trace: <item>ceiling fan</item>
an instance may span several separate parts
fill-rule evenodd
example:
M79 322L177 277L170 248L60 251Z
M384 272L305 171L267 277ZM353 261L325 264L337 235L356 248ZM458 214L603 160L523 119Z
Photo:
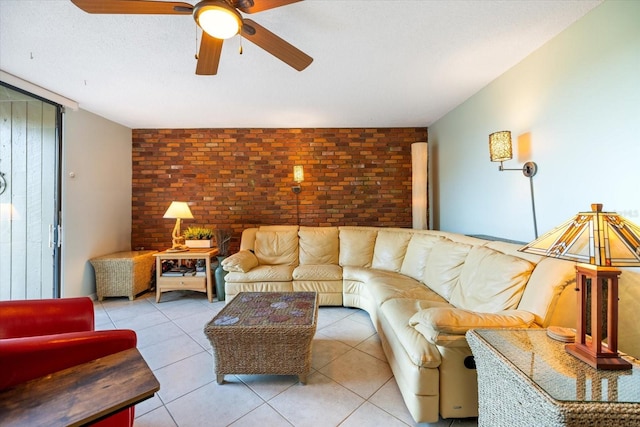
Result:
M196 75L213 75L217 73L223 42L226 39L241 33L243 37L260 47L298 71L305 69L313 61L311 57L252 20L243 18L239 11L250 14L291 4L303 0L203 0L194 5L182 2L143 0L70 0L78 7L87 13L98 14L168 14L183 15L192 14L198 26L202 28L202 38L197 58Z

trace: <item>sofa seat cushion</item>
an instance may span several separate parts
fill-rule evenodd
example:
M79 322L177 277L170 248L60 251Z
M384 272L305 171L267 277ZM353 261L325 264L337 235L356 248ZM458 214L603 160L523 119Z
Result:
M495 313L482 313L450 307L431 307L418 312L409 319L409 324L422 334L430 342L440 345L445 345L450 341L457 341L457 336L464 336L469 329L478 328L528 328L534 323L534 314L520 310L508 310Z
M417 367L426 368L437 368L441 362L440 353L435 345L427 341L425 337L409 324L409 320L416 313L426 308L448 306L448 304L440 302L399 298L385 301L379 308L380 316L384 316L386 322L409 358ZM389 335L389 331L385 331L385 335Z
M229 272L225 277L225 282L238 282L242 283L261 282L289 282L293 280L293 274L294 266L284 265L260 265L245 273L237 272Z
M420 300L436 301L446 303L447 301L421 283L411 278L397 274L394 276L381 274L372 278L363 286L366 293L379 305L392 298L408 298Z
M342 281L333 281L321 280L323 281L304 280L300 281L294 280L292 284L293 291L300 292L317 292L320 294L327 294L336 293L341 295L343 290Z
M263 231L262 229L256 233L255 248L255 254L258 260L261 265L290 265L294 266L298 264L298 238L297 231Z
M293 290L292 282L264 282L242 283L238 283L226 282L225 287L225 299L228 304L235 296L241 292L292 292Z
M339 231L337 227L306 227L302 226L298 232L299 240L299 260L301 265L339 264Z
M329 281L342 280L342 268L338 265L326 264L328 265L300 265L293 270L293 280L327 280Z
M513 309L517 307L526 284L534 268L534 264L524 259L505 254L482 246L476 246L470 250L460 273L458 284L452 291L449 302L459 308L480 312L493 313L505 310Z

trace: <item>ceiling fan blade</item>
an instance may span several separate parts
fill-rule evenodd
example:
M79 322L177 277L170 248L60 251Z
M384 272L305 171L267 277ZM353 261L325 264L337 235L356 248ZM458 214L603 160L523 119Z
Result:
M235 0L235 7L246 13L250 14L259 12L279 7L298 2L303 0Z
M216 75L220 59L223 44L223 40L212 37L205 32L202 32L202 38L199 51L196 72L197 75Z
M242 36L278 58L296 70L301 71L311 64L314 59L281 38L253 21L249 19L243 19Z
M181 2L149 1L145 0L71 0L77 7L88 13L97 14L192 14L193 8L192 4Z

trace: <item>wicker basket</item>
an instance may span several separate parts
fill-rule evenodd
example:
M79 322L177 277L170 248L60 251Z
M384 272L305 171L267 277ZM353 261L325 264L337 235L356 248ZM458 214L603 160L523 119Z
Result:
M97 296L99 301L102 301L104 297L127 296L131 301L137 295L149 289L149 285L152 277L155 260L152 254L157 251L149 250L147 251L128 251L115 253L91 259L90 261L93 266L95 271Z

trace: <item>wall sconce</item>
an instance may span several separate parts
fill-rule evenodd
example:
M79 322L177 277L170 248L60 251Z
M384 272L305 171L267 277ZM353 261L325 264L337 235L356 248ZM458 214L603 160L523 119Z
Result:
M300 183L304 181L304 170L302 165L295 165L293 168L293 181L297 184L293 186L292 185L292 190L295 194L299 194L301 192L301 188Z
M521 169L515 168L503 168L503 162L512 159L512 146L511 131L498 131L489 135L489 142L490 160L493 162L500 162L499 171L521 171L525 177L530 178L530 187L532 210L533 216L534 232L536 239L538 235L536 215L532 177L537 173L538 168L536 163L532 161L526 162Z
M575 344L569 344L564 347L567 352L597 369L612 370L624 370L632 368L631 364L620 357L617 350L618 340L618 277L622 271L614 267L640 267L640 227L613 212L602 212L602 204L591 204L591 212L580 212L569 220L520 249L519 251L577 262L576 269L576 286L578 311ZM607 345L601 343L605 335L607 339ZM590 332L591 338L585 337Z
M180 233L181 219L192 219L194 218L187 203L185 202L181 202L173 201L163 216L163 218L175 218L176 222L172 234L172 248L167 250L169 252L177 252L190 250L184 244L184 237Z

